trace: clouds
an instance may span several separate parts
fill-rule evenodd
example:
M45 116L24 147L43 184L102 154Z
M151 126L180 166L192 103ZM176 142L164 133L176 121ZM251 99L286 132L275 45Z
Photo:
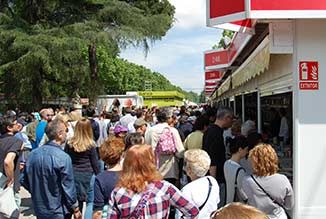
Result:
M162 40L155 43L149 52L148 56L146 57L141 49L136 49L132 48L122 52L121 56L129 61L146 67L154 71L159 72L174 84L188 91L201 92L204 86L204 73L203 52L212 48L212 46L218 42L221 35L221 30L206 27L205 22L206 11L205 0L171 0L169 1L176 6L176 17L178 21Z
M176 18L176 23L173 25L178 28L189 29L197 27L201 27L205 26L206 18L206 0L169 0L169 2L175 6L176 10L175 16Z

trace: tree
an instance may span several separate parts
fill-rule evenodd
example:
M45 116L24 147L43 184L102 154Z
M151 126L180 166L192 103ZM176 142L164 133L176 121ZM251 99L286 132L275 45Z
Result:
M231 41L235 33L234 31L228 30L223 30L222 34L222 38L219 41L217 45L213 45L213 49L226 48L224 47L228 46L226 41Z
M7 98L13 104L25 105L31 107L40 108L43 98L53 98L61 96L72 97L76 92L92 97L104 91L104 85L108 83L114 86L114 81L104 80L103 72L100 68L98 58L98 48L105 49L107 57L112 58L117 57L121 49L129 45L142 46L147 53L151 43L165 35L173 23L174 7L166 0L127 0L123 1L115 0L68 0L64 1L58 0L45 1L41 0L0 0L0 88Z
M205 103L206 101L206 94L204 89L200 94L199 97L199 103Z

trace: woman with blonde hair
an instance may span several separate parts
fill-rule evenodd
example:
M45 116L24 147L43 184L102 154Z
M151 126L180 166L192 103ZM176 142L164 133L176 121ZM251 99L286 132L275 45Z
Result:
M97 175L99 173L98 158L97 159L96 145L93 139L93 134L90 121L87 119L80 119L76 124L74 133L73 137L69 140L64 150L70 155L72 162L74 173L74 178L76 187L77 197L79 204L79 208L82 213L83 202L93 202L88 199L88 193L91 185L90 184L93 174ZM88 209L86 213L90 215L90 219L92 214L92 209Z
M276 153L270 144L259 144L252 149L249 153L249 159L251 162L253 170L253 175L243 180L242 187L244 192L248 199L248 204L258 208L269 216L269 218L287 218L286 211L292 210L294 203L293 189L289 181L285 175L277 173L278 169L278 158Z
M227 205L213 212L212 211L211 218L214 219L269 219L267 215L256 208L251 206L240 203L235 202Z
M180 191L175 186L168 182L163 180L162 175L157 171L155 163L155 158L152 147L148 145L136 145L128 149L124 160L123 167L117 187L112 191L109 203L108 218L157 218L168 219L170 207L173 206L178 209L183 213L184 218L195 218L198 214L198 208L192 203L183 197Z

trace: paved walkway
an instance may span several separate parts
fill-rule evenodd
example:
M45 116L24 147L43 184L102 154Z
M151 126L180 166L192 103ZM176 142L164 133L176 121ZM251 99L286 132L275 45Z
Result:
M21 199L21 204L20 211L21 213L19 218L22 219L36 219L36 217L34 215L34 210L33 212L31 197L28 191L26 191L22 186L20 191Z
M32 202L30 193L22 187L21 187L20 191L21 199L20 216L19 219L36 219L35 215L34 217L34 212L32 206ZM84 210L86 206L85 207L85 202L84 205Z

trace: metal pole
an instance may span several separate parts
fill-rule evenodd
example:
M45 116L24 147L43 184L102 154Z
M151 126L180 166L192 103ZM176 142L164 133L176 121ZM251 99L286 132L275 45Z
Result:
M236 115L236 96L234 96L234 104L233 102L234 108L234 115Z
M245 122L245 100L244 93L241 94L242 100L242 122Z
M261 110L261 103L260 92L261 91L257 90L257 123L258 133L262 133L262 125Z

